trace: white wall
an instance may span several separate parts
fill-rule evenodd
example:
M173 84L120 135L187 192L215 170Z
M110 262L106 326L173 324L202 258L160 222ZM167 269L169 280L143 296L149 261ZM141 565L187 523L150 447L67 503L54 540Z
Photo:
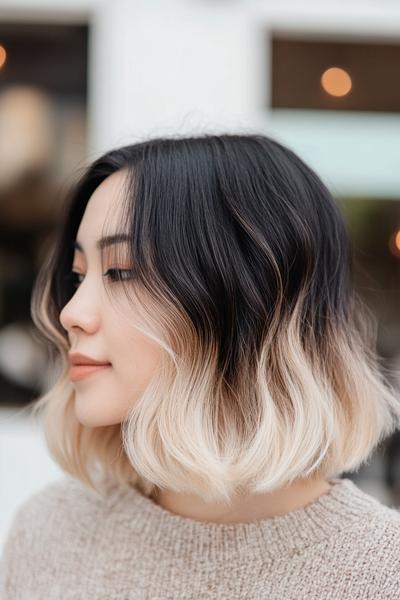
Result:
M127 143L142 136L197 131L206 128L248 127L254 120L258 83L250 67L257 58L257 51L248 22L246 5L240 2L133 2L117 0L117 4L104 4L96 11L91 49L94 60L90 83L91 120L90 124L91 146L94 150L107 150L111 145Z
M400 116L387 114L322 111L268 110L265 105L269 98L268 77L270 62L266 41L274 30L346 38L400 40L400 2L292 2L177 0L142 1L115 0L97 5L93 18L92 53L90 88L90 155L105 151L110 147L131 142L146 136L192 132L257 129L288 144L316 169L336 194L397 196L400 188L399 150Z

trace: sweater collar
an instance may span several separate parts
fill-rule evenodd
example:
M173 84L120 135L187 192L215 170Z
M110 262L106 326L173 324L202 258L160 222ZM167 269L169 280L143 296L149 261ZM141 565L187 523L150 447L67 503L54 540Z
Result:
M108 507L112 516L117 515L118 523L123 522L133 536L138 537L141 543L147 540L156 551L175 557L188 555L212 559L229 559L233 554L246 556L247 560L252 553L256 557L279 556L300 552L309 546L330 538L362 517L375 506L379 504L377 500L360 489L348 478L332 478L328 480L331 485L330 489L309 504L285 514L257 521L230 524L199 521L170 512L142 493L138 488L127 485L115 487L109 495Z

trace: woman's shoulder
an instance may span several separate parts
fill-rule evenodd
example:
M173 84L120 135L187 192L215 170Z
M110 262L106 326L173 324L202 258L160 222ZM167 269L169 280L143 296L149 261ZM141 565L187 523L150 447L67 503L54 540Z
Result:
M41 542L48 536L53 537L57 531L60 535L80 524L86 525L95 519L104 509L107 503L107 494L102 495L80 481L68 475L64 475L57 480L47 483L29 496L18 505L11 522L5 544L5 552L15 545L23 544L33 549L35 544Z
M93 490L79 481L69 476L64 476L56 480L48 483L32 494L18 505L14 518L14 522L18 521L22 519L31 521L32 517L39 518L42 516L48 519L53 513L57 513L58 518L62 512L66 512L89 509L104 506L105 499L97 492Z
M336 497L338 501L344 501L346 508L346 512L355 516L354 523L358 523L361 527L376 533L374 537L379 538L387 533L396 535L396 542L400 544L400 509L392 504L384 502L360 487L351 480L345 479L338 490Z
M385 505L379 502L378 506L373 506L370 512L365 515L364 524L364 528L371 533L371 541L374 540L381 548L386 546L390 549L396 549L399 561L400 559L400 510L393 506Z
M389 600L399 598L400 572L400 511L396 507L384 504L376 498L364 492L359 492L366 499L365 510L359 512L357 520L353 520L353 526L343 530L338 538L333 554L327 553L326 558L332 566L332 572L344 574L349 569L347 584L349 597L382 599ZM358 506L353 509L358 512Z
M393 504L385 503L374 495L373 495L357 486L356 484L352 483L353 488L355 489L358 496L357 500L361 499L362 503L363 511L360 511L360 514L363 518L366 526L375 527L379 526L379 530L386 530L386 528L390 530L399 531L400 527L400 512L399 507L394 506ZM359 505L355 499L354 506L354 510L357 510Z
M361 569L370 564L376 576L379 572L386 576L391 573L396 580L400 581L400 510L393 505L385 504L376 497L358 487L348 479L345 484L348 491L346 498L346 512L354 516L343 522L341 534L337 536L337 543L339 547L341 560L347 560L351 554L354 569L358 563ZM339 499L344 498L346 489L342 491Z
M0 597L34 597L32 594L38 579L49 573L57 574L64 564L75 564L75 552L85 546L87 536L94 535L97 530L101 530L103 519L109 511L108 503L110 486L108 485L102 494L68 475L43 486L18 505L7 534L0 562Z

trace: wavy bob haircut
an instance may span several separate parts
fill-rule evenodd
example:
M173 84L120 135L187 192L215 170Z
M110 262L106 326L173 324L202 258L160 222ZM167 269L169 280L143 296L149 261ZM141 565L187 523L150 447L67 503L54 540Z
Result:
M52 456L63 470L101 494L103 481L136 486L149 496L159 487L198 495L208 500L229 502L237 491L248 493L269 492L299 479L336 476L359 468L380 442L400 426L400 405L395 391L386 381L376 350L376 321L352 288L352 248L341 212L320 178L290 149L268 137L257 134L207 134L195 136L150 139L110 151L93 162L70 191L52 249L34 284L31 309L33 320L62 366L51 388L35 399L34 412L42 412L46 441ZM74 412L74 389L68 377L68 337L59 320L60 311L74 293L70 278L75 237L90 196L103 180L120 169L127 173L119 231L129 235L129 255L136 276L117 285L138 305L144 289L148 300L140 305L142 332L159 344L162 356L161 365L122 423L92 428L79 423Z

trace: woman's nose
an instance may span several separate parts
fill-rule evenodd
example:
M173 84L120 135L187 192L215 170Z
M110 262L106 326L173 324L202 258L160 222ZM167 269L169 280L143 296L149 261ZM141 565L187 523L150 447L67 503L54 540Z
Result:
M59 316L59 320L63 328L68 332L79 329L88 333L95 333L99 327L100 321L100 316L99 307L96 298L97 294L88 288L84 290L82 282L79 287L66 305L62 309Z

